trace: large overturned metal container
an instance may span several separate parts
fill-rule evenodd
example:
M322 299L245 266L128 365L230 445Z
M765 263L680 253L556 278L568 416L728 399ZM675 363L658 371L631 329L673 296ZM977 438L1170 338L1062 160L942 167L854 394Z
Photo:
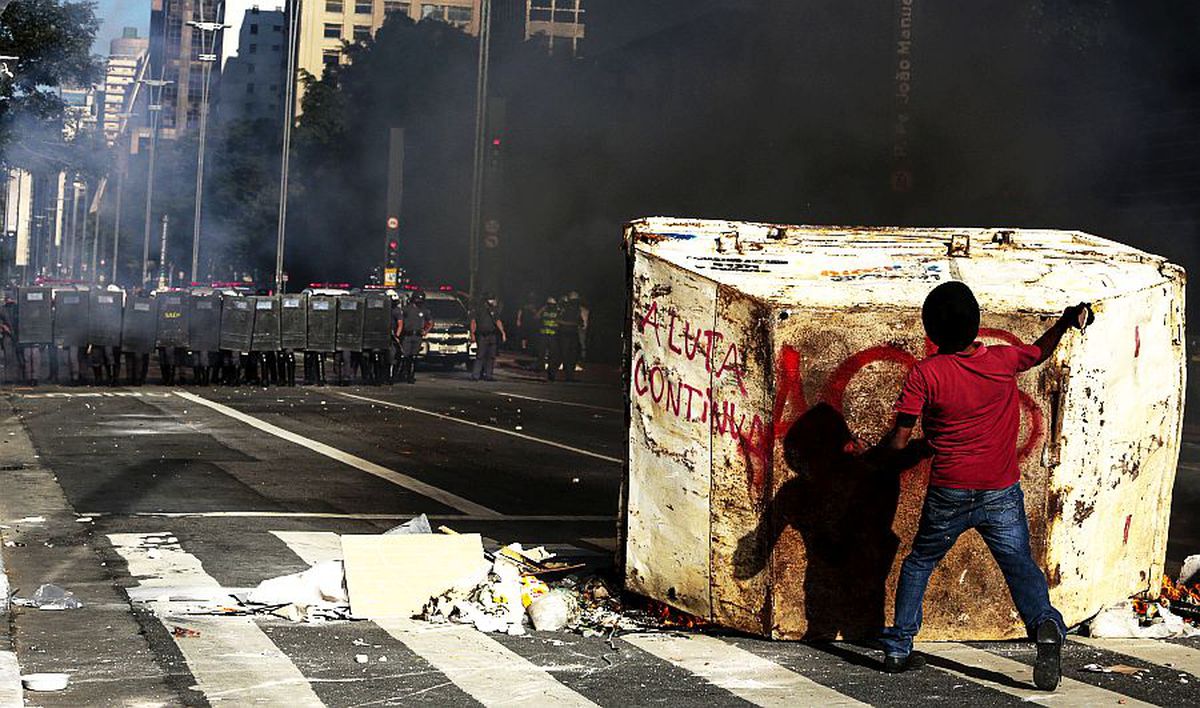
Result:
M625 574L629 589L722 625L774 638L868 638L890 621L898 569L915 533L929 474L927 461L899 469L877 469L853 453L853 438L876 442L893 423L892 407L908 369L931 351L919 319L922 301L935 284L956 278L972 286L984 311L980 338L986 343L1033 342L1069 305L1090 300L1097 320L1085 333L1069 332L1050 362L1019 377L1022 418L1018 449L1034 556L1047 575L1052 599L1071 625L1140 590L1156 590L1162 579L1172 489L1180 442L1185 384L1184 271L1164 259L1087 234L1067 231L805 227L656 218L632 222L626 233L631 292L628 371L630 410L629 468L624 500ZM999 639L1025 634L1000 572L978 535L969 531L939 565L926 597L922 639Z

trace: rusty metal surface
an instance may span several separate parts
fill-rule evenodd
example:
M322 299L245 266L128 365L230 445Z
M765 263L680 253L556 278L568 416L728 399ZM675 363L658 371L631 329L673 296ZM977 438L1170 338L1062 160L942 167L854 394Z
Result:
M1181 428L1183 379L1183 272L1159 258L1085 234L1051 231L835 229L649 219L632 224L626 235L633 262L629 530L630 588L736 629L782 638L868 637L890 619L896 576L916 528L928 474L926 462L888 475L867 467L843 449L851 435L875 441L891 423L891 406L907 369L927 352L919 317L920 303L933 284L953 278L971 283L985 310L981 338L998 343L1034 340L1065 305L1084 299L1095 301L1098 323L1084 338L1070 333L1050 363L1021 377L1022 419L1019 454L1034 556L1048 574L1052 597L1070 623L1081 621L1107 603L1156 584L1161 576L1170 498ZM1024 633L998 569L978 536L969 531L940 565L927 592L923 639L997 639ZM680 394L655 396L638 377L638 357L704 394L694 416L679 413ZM653 307L675 314L675 326L694 336L706 317L719 337L691 345L665 323L648 338L645 316ZM692 596L701 574L709 585L706 601ZM690 553L705 538L707 559Z

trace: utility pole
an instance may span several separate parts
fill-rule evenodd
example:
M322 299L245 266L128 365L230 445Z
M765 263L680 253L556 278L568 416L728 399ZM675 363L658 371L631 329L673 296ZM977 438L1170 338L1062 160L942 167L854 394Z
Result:
M287 73L285 80L284 116L282 142L279 204L277 230L277 246L274 278L276 293L284 293L284 258L288 187L288 177L291 133L294 116L296 65L296 46L300 7L298 0L291 0L287 3L288 13L287 60Z
M484 182L485 139L487 112L488 78L490 54L490 44L491 0L481 0L478 68L476 94L476 124L470 229L469 238L469 295L473 304L478 298L479 263Z
M161 221L160 259L159 266L158 290L165 290L167 287L167 246L168 224L168 215L164 214Z
M220 33L230 26L217 22L203 21L203 0L200 2L202 21L188 21L187 24L197 29L201 35L201 44L207 51L200 53L197 58L203 65L202 93L200 107L200 117L193 229L192 255L190 277L190 282L196 282L198 277L199 250L200 244L206 137L209 107L210 84L212 65L217 61L216 46ZM206 46L204 42L206 32L211 34L211 40Z
M116 284L118 276L118 257L121 227L123 187L125 175L128 167L128 152L130 148L121 146L120 139L125 133L128 123L128 118L135 114L129 113L123 113L118 115L122 120L116 143L118 158L117 185L116 187L111 269L112 267L111 283Z
M159 124L162 107L161 103L155 101L153 88L158 88L158 101L161 101L163 87L175 82L150 79L141 81L151 88L148 107L151 119L151 139L148 158L149 159L144 224L144 237L141 282L144 287L149 282L149 254L151 227L152 205L155 169L155 158ZM163 75L160 69L160 77Z

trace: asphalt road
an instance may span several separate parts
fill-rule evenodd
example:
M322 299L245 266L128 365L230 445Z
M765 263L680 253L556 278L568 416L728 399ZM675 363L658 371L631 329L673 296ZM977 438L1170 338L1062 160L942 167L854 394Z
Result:
M620 388L600 383L548 385L506 371L499 382L474 385L458 374L425 375L416 386L281 389L45 388L12 390L0 404L0 531L9 580L22 597L46 581L68 588L86 603L82 610L49 613L13 607L7 625L20 671L68 671L72 680L67 691L25 695L36 705L283 705L442 705L560 703L571 705L848 705L1008 705L1031 698L1047 705L1200 704L1200 640L1096 645L1073 639L1066 648L1065 686L1053 697L1027 690L1033 652L1024 642L928 645L932 666L918 673L887 677L877 671L877 651L854 644L778 643L731 635L646 634L606 640L552 632L520 637L484 635L466 627L434 628L418 622L295 624L276 618L157 617L128 597L139 592L171 594L181 588L247 588L273 576L304 570L336 547L336 533L378 533L420 512L460 532L478 532L493 541L541 545L601 568L613 550L625 434ZM1200 546L1200 430L1189 428L1176 487L1168 554L1173 566ZM1084 671L1089 663L1144 668L1139 677ZM10 677L0 650L0 707ZM200 636L172 636L179 626L197 630Z

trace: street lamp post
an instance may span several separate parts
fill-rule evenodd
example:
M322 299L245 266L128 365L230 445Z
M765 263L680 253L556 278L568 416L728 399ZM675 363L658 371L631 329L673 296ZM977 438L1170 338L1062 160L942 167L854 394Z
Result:
M274 278L276 293L284 293L284 256L287 209L288 179L291 133L294 116L296 65L296 46L300 7L298 0L288 0L287 72L285 83L284 118L282 139L279 206L277 228L277 245Z
M149 253L151 233L151 221L155 166L156 147L161 110L162 88L175 82L158 79L143 79L142 83L152 88L148 106L151 119L151 143L150 141L146 200L144 222L144 236L141 281L143 286L147 284L149 279ZM153 88L159 88L157 103L154 97Z
M200 107L200 117L193 229L192 255L190 281L196 283L198 275L199 251L201 228L204 170L209 102L211 70L217 59L216 44L221 32L230 26L218 22L202 21L190 21L186 23L200 31L202 45L207 51L199 54L198 59L203 65L202 91ZM211 35L211 41L205 46L204 42L206 32Z
M484 169L487 108L488 79L490 52L491 0L482 0L480 13L479 48L476 94L476 113L474 158L469 240L469 292L472 303L478 298L480 246L484 183L483 175Z

